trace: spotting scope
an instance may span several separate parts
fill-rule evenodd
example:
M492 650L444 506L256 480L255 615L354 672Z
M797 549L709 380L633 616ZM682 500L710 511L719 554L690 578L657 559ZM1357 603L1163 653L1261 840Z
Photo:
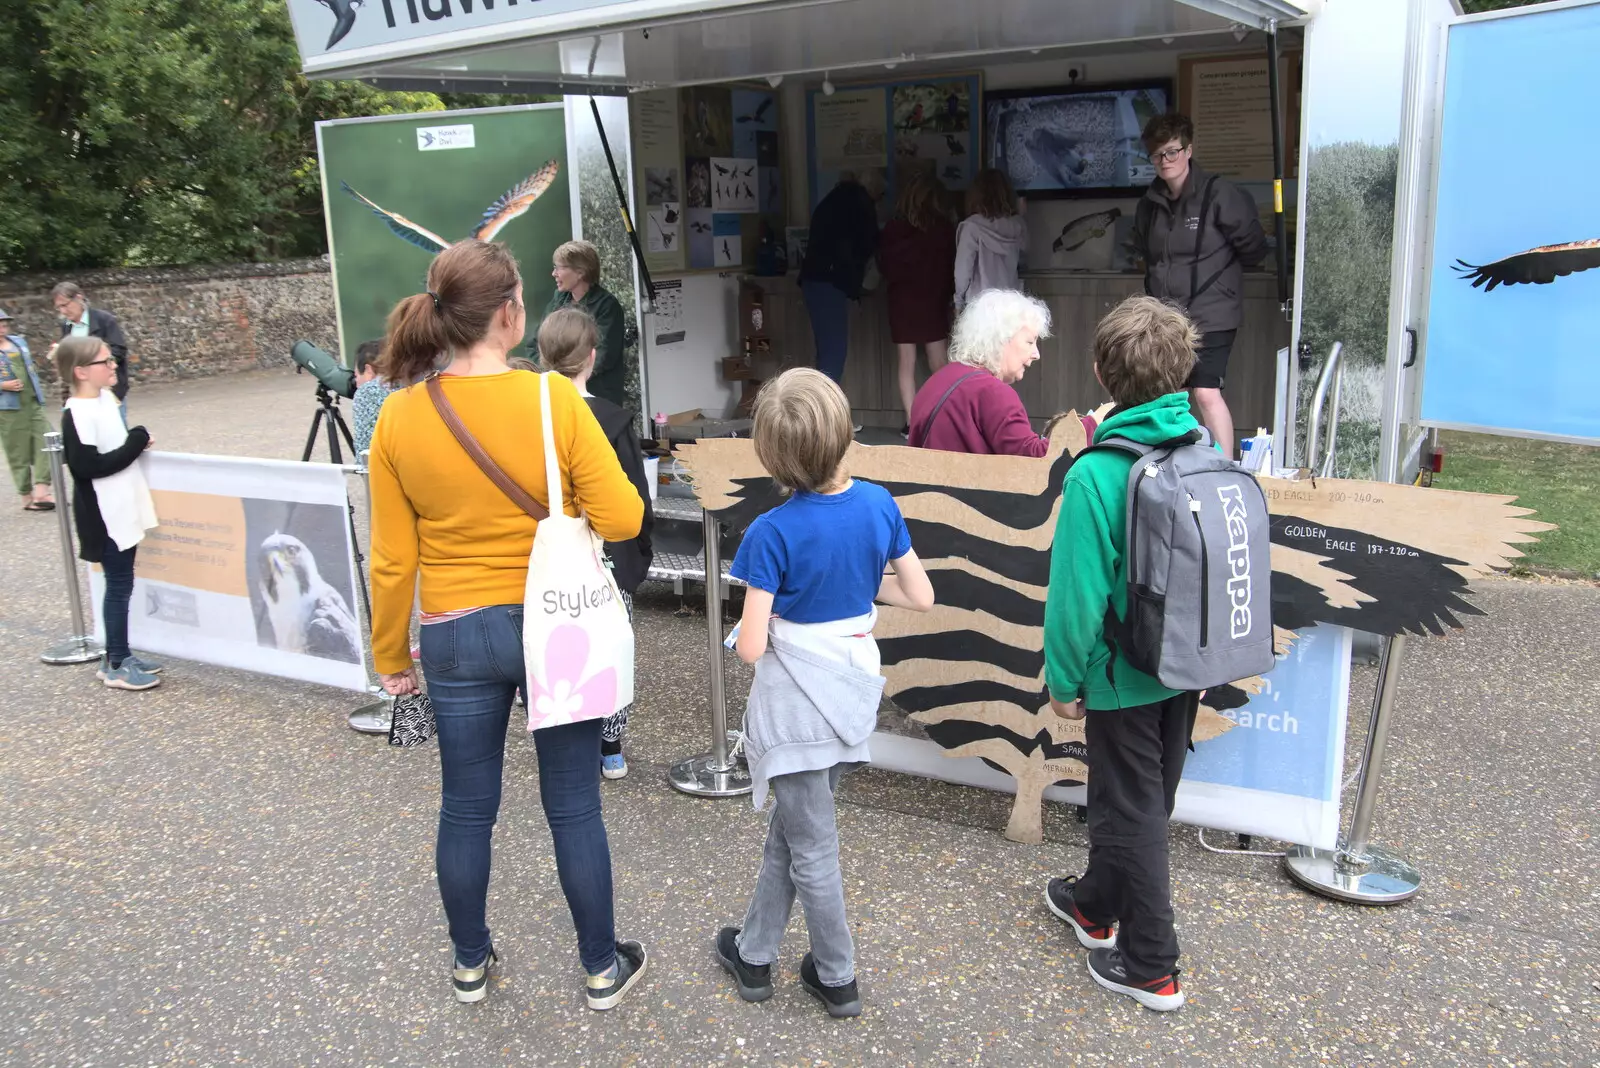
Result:
M336 395L352 398L356 390L355 373L341 364L332 354L304 340L299 340L292 346L291 355L297 366L297 370L311 373L321 384Z

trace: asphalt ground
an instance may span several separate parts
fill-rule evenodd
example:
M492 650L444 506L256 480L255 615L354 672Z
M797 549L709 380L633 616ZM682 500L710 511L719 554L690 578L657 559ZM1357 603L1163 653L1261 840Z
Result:
M795 981L805 927L791 925L774 999L743 1004L710 951L716 928L739 920L759 862L763 825L746 800L706 801L674 793L665 769L707 745L704 606L654 585L638 598L639 700L628 742L631 775L603 787L614 862L619 934L648 944L651 971L635 995L610 1014L586 1010L573 935L538 804L534 748L513 720L488 911L504 962L484 1003L459 1006L449 992L450 951L431 870L439 784L436 748L400 752L344 726L360 695L174 660L162 688L142 695L106 690L87 667L46 667L36 655L70 632L55 518L6 505L0 514L0 636L17 666L0 713L0 1060L9 1065L867 1064L1588 1065L1600 1063L1600 766L1596 754L1600 589L1585 585L1485 579L1476 598L1490 615L1449 638L1411 642L1373 837L1413 859L1426 881L1413 902L1384 910L1337 904L1296 889L1273 858L1209 853L1186 826L1172 827L1174 887L1189 1004L1176 1014L1154 1014L1092 985L1075 941L1042 901L1047 878L1082 869L1087 839L1069 809L1048 805L1044 846L1020 847L1001 838L1010 797L869 770L847 777L839 803L842 857L866 1013L855 1021L831 1021ZM136 389L131 410L166 450L299 458L314 408L309 378L266 372ZM1374 671L1361 667L1353 680L1347 768L1359 762ZM727 689L736 723L749 676L730 658Z

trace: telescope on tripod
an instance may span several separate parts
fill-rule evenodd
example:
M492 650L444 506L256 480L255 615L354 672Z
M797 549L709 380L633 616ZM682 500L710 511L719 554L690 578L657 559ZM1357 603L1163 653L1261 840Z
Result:
M297 366L297 373L310 373L317 381L315 394L318 406L311 425L302 457L302 462L309 462L315 449L319 431L325 427L331 463L343 464L340 436L354 457L356 451L351 432L338 406L338 397L353 398L356 388L356 374L331 354L304 340L299 340L291 347L291 356Z

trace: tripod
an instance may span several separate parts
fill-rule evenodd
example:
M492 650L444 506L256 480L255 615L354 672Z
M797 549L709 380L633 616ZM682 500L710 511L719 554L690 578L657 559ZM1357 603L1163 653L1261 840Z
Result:
M315 448L319 431L325 424L331 463L342 466L343 462L339 441L340 435L352 454L356 452L351 431L342 416L336 397L325 384L319 383L315 392L319 407L313 419L301 462L310 462Z

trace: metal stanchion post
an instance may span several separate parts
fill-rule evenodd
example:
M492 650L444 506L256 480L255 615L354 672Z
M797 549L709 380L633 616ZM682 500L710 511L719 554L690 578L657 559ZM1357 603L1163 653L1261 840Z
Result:
M751 792L753 785L743 756L730 753L730 733L727 729L723 656L722 580L720 554L720 523L708 509L703 516L703 533L709 654L709 688L711 719L711 752L677 762L669 769L669 782L679 790L696 796L711 797L737 796Z
M369 685L369 692L379 698L375 701L364 705L351 712L347 718L348 725L358 732L376 734L388 734L392 721L393 698L376 685ZM371 623L371 609L370 598L366 594L366 577L362 573L360 552L354 520L353 508L350 512L351 533L357 565L358 581L362 584L363 600L368 613L367 624L370 633ZM359 465L355 471L362 479L366 501L369 526L371 521L371 503L370 482L368 476L368 452L361 452L358 457ZM333 438L333 425L330 421L329 430L331 445L337 455L337 442Z
M58 431L46 432L44 450L49 457L53 490L58 503L57 512L65 576L72 616L73 636L61 643L52 646L41 655L41 661L50 664L77 664L98 660L104 653L103 647L93 639L85 620L73 534L69 500L64 473L62 436Z
M1408 861L1369 841L1395 696L1407 640L1404 634L1387 639L1381 660L1380 679L1371 718L1351 826L1334 851L1295 846L1285 854L1284 865L1289 876L1308 890L1342 901L1376 905L1394 904L1410 899L1419 891L1422 876Z

